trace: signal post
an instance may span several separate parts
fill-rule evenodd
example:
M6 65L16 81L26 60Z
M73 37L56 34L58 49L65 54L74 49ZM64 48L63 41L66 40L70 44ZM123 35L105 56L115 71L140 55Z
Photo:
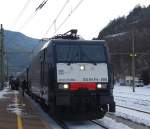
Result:
M3 26L1 23L0 34L0 79L1 87L3 87L4 81L4 45L3 41L4 35Z

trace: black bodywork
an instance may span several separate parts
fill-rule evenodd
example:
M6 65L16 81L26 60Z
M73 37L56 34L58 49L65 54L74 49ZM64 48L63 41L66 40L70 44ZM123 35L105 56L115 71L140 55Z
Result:
M28 67L26 77L28 84L28 93L38 100L43 104L47 105L48 108L51 114L55 115L61 118L61 119L76 120L89 120L101 118L105 115L105 113L109 111L111 112L115 112L115 104L112 92L113 92L113 77L112 70L110 66L107 49L105 42L106 41L100 41L94 40L90 41L82 40L76 40L56 39L52 39L48 44L44 46L38 54L33 60L30 66ZM106 48L105 51L106 57L107 57L105 61L108 65L108 74L109 78L107 86L107 88L102 90L96 90L92 91L85 89L80 89L76 91L66 90L61 90L56 87L58 87L57 78L57 69L56 64L58 63L56 58L57 56L56 49L56 45L58 45L59 44L63 45L68 44L101 44ZM72 63L80 63L77 61L74 62L71 60L67 62L69 66ZM98 62L91 62L90 59L88 62L86 61L81 63L96 63L95 64ZM63 61L59 61L59 63L63 63Z

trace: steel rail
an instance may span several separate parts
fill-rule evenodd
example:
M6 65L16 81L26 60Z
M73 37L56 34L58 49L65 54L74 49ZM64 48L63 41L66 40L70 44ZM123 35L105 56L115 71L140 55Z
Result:
M50 117L63 129L69 129L67 125L66 125L64 121L52 116Z
M113 96L117 99L122 98L126 99L124 98L132 99L137 101L141 100L142 101L150 102L149 100L143 99L132 98L132 97L121 96L115 95L117 96Z
M107 127L103 125L99 122L95 120L90 120L90 122L91 122L99 126L100 126L105 129L110 129L108 128Z
M144 111L132 108L123 106L121 105L116 105L116 106L124 108L131 110L138 111L136 112L141 112L146 114L150 114L149 112Z

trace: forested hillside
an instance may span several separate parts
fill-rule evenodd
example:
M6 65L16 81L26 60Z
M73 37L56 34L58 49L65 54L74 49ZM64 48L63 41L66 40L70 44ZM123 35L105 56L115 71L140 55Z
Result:
M134 22L141 21L145 21L145 22L150 19L150 6L146 7L142 7L139 5L138 5L133 9L134 10L130 12L128 16L124 17L126 16L119 17L113 20L101 31L100 32L98 37L99 39L103 38L108 35L119 33L128 31L128 30L130 26L130 24L132 24Z
M4 45L5 57L4 55L5 61L5 73L7 68L8 70L8 74L10 75L14 74L13 75L17 74L17 72L21 72L22 71L28 66L34 55L39 49L43 43L38 41L41 41L38 39L31 38L19 32L15 32L6 30L4 32Z
M125 76L132 75L132 58L131 56L133 48L133 41L134 39L134 44L136 56L135 59L136 76L143 77L143 73L148 73L150 69L150 6L146 7L142 7L138 5L130 12L128 16L124 17L120 17L113 20L101 31L100 32L98 36L98 39L103 39L107 40L109 48L111 55L111 61L113 65L116 79L119 78L124 78Z

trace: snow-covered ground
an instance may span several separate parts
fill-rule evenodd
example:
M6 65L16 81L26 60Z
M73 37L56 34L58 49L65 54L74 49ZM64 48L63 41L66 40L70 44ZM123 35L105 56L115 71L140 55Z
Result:
M8 94L9 90L8 86L7 88L6 86L4 89L0 91L0 99L3 98L5 98L4 95Z
M127 107L129 107L147 112L149 112L150 114L150 86L138 87L135 88L135 92L133 94L132 87L127 86L123 86L115 85L114 92L115 100L117 105L121 105ZM131 120L135 122L144 124L145 125L150 126L150 115L148 114L140 113L136 111L131 110L122 108L117 106L115 115L118 116ZM105 116L103 119L99 120L98 121L102 123L109 128L114 129L132 129L126 125L122 123L117 122L115 119ZM94 123L91 123L87 121L87 122L67 123L68 126L72 128L91 129L100 129L100 127L95 125L92 124ZM41 110L40 109L41 114L45 116L42 117L45 117L49 124L55 129L60 129L60 127L45 113ZM0 91L0 99L5 99L5 95L15 91L8 90L10 89L6 87L4 90ZM41 108L37 105L39 104L32 104L38 108ZM31 101L33 102L30 103L34 103L30 98L26 96ZM18 105L17 108L19 108Z
M115 85L114 92L115 101L117 105L121 105L127 107L148 112L150 113L150 86L139 87L135 87L135 92L132 91L132 87L128 86L123 86ZM150 114L143 113L127 109L122 108L120 107L116 107L116 111L115 115L123 117L123 118L131 120L135 122L149 126L150 126Z
M69 128L74 129L104 129L104 128L94 124L88 121L81 121L77 122L65 122ZM98 120L100 123L108 128L113 129L132 129L126 125L115 121L114 119L110 118L109 118L105 116L103 119ZM42 110L37 103L36 103L31 99L27 96L26 96L29 100L36 108L41 115L41 117L45 122L46 120L50 127L52 127L54 129L62 129L59 125Z

